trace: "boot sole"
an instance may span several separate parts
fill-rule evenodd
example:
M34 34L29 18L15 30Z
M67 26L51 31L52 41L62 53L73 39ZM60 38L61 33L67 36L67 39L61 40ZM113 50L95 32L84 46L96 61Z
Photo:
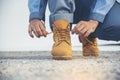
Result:
M57 60L72 60L72 57L67 57L69 56L65 57L67 56L53 56L52 59Z

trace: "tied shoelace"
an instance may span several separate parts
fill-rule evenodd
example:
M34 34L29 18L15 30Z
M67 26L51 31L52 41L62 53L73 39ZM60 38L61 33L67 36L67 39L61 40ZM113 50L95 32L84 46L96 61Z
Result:
M59 37L60 35L59 40L60 41L68 40L68 38L71 37L67 35L66 37L66 34L69 34L69 31L65 30L58 30L58 32L56 32ZM86 37L86 40L89 44L93 45L94 43L87 38ZM53 33L54 32L49 32L48 35ZM68 36L68 37L67 38L67 36Z
M69 31L70 33L69 28L67 29L54 28L54 32L56 32L54 34L56 35L58 40L56 41L58 41L58 45L62 42L64 41L70 45L71 45L71 42L68 40L70 40L70 36Z
M69 40L67 39L71 36L69 36L69 31L65 29L63 30L58 30L57 29L56 34L58 37L59 41L60 41ZM49 32L48 35L53 33L54 32Z
M95 40L92 40L92 41L87 38L86 39L86 44L85 42L84 46L88 46L92 45L96 46L97 44Z
M56 33L58 37L58 41L67 41L68 40L70 36L69 35L69 30L65 29L60 30L62 29L58 30L57 29Z
M79 35L79 39L81 43L82 41L83 45L84 46L88 46L92 45L96 46L97 45L96 40L96 38L90 38L92 37L84 38L84 37Z
M87 38L86 37L86 41L90 44L95 44Z

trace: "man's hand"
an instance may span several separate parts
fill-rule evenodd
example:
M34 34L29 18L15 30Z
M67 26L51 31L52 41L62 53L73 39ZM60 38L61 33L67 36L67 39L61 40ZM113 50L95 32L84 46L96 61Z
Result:
M28 32L31 37L34 38L33 32L34 33L36 37L40 38L42 36L46 37L48 33L45 28L44 24L39 20L37 19L35 19L31 21L29 25Z
M99 23L99 22L94 20L91 20L87 21L81 21L73 28L72 33L73 35L74 33L77 34L84 36L82 37L87 37L92 33L94 32L97 27Z

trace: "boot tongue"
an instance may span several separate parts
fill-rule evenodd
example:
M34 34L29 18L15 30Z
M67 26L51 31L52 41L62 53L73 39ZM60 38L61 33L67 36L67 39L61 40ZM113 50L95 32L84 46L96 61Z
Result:
M67 20L57 20L54 22L54 26L59 29L66 29L68 27L69 23Z

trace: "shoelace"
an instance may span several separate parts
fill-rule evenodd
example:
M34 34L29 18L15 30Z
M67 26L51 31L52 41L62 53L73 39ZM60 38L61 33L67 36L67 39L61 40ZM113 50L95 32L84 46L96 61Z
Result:
M88 43L93 45L94 43L87 38L86 39L86 40Z
M67 29L63 30L57 30L56 33L59 37L58 36L59 41L67 41L70 36L69 35L69 30L65 30ZM86 40L89 44L94 45L94 43L87 38L86 39ZM50 32L47 34L52 34L54 32ZM67 35L66 36L66 34L67 34ZM96 44L95 43L95 45L96 45Z
M65 29L63 30L57 30L57 34L59 42L60 41L67 41L70 36L69 35L69 31Z
M67 38L71 37L67 35L69 35L69 31L65 30L57 30L56 32L57 36L60 36L58 37L60 41L67 40L69 39ZM48 35L53 33L54 32L49 32Z
M93 41L94 40L90 41L87 37L86 39L87 43L83 46L88 46L92 45L96 46L98 44L93 42L97 42L95 40Z
M53 33L57 36L58 40L58 45L62 42L64 41L71 45L71 43L69 41L70 36L69 33L70 32L69 29L66 29L54 28L54 32L56 33Z

